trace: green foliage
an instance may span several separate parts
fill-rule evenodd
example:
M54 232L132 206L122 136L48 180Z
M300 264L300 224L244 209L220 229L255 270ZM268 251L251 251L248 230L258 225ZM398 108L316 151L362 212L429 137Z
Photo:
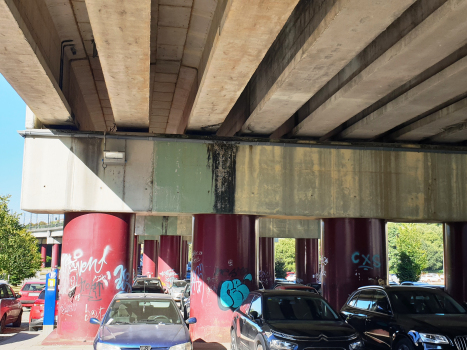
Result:
M38 251L37 240L32 234L25 229L25 226L20 224L19 215L15 214L11 214L8 208L9 196L0 196L0 273L4 276L10 276L10 284L15 285L21 283L23 279L33 277L41 266L41 256Z
M420 280L421 272L428 266L427 253L422 244L422 236L420 228L418 224L397 224L397 232L395 238L396 250L393 256L395 260L394 266L396 274L400 281L416 281Z
M285 264L282 260L275 260L275 277L278 278L284 278L286 277L286 273Z
M279 277L278 272L282 269L286 272L291 271L291 272L295 271L295 239L285 238L279 240L275 245L275 253L276 265L275 263L276 271L276 277L282 278L284 277ZM278 269L277 261L282 262Z

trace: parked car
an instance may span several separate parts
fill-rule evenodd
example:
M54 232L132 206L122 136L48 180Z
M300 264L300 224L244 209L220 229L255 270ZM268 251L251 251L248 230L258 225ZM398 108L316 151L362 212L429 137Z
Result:
M35 301L38 297L40 293L45 286L45 281L28 281L23 284L19 294L20 296L19 300L22 304L22 306L27 307L32 307Z
M39 296L34 303L30 310L29 319L29 331L36 331L43 327L44 308L45 302L45 289L41 291ZM56 294L55 315L55 324L57 323L58 315L58 305L59 295L58 290Z
M188 319L190 314L190 299L191 289L191 285L189 282L185 287L184 292L183 290L183 295L181 299L181 305L180 307L184 316L184 319Z
M398 350L433 349L465 349L465 339L467 327L467 310L449 295L438 288L403 286L371 286L360 288L350 296L347 302L341 310L341 315L345 318L347 323L354 327L360 334L368 347L378 349Z
M312 287L301 284L280 284L274 287L276 288L273 289L280 290L289 290L302 291L314 293L318 293L316 289Z
M137 278L134 283L131 292L134 293L165 293L161 280L157 278L149 278L145 277L143 278Z
M295 282L296 280L296 274L293 272L287 272L286 275L286 280L289 281Z
M196 319L192 318L184 322L178 309L170 296L162 294L140 294L120 293L115 295L101 321L95 318L90 318L90 323L100 325L99 329L93 344L94 350L105 349L153 349L160 348L178 350L192 349L192 344L189 332L186 324L196 323Z
M188 283L184 280L176 280L174 281L173 281L172 285L169 290L169 293L176 302L179 307L181 308L181 300L183 296L184 290Z
M8 284L4 282L0 282L0 334L4 332L6 325L13 324L13 327L21 327L22 311L22 305L19 299L19 294L15 294L12 289Z
M404 281L399 285L412 286L417 286L421 287L425 286L427 287L431 287L433 286L427 283L423 282Z
M318 294L299 291L275 290L252 291L242 304L234 313L231 328L231 345L233 350L241 349L260 350L302 350L307 348L320 349L334 349L357 350L362 348L363 344L357 332L351 326L344 322L325 300Z

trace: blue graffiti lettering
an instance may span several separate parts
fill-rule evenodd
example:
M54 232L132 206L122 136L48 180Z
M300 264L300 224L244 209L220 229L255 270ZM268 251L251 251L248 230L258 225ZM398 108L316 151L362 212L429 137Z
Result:
M221 304L224 308L230 308L235 309L241 305L248 295L250 291L249 288L238 279L231 280L224 281L221 285L219 296ZM244 280L252 281L252 274L247 274L244 278Z
M380 255L378 254L373 256L373 266L376 268L380 268L381 266L380 259Z
M354 252L352 255L352 261L353 263L357 263L361 260L355 258L361 253L357 252Z
M354 252L351 257L352 262L356 264L360 262L359 256L360 257L361 256L364 260L362 265L358 266L358 268L364 269L366 272L370 269L376 268L380 268L381 267L380 256L379 254L375 254L372 258L371 254L365 255L358 252Z

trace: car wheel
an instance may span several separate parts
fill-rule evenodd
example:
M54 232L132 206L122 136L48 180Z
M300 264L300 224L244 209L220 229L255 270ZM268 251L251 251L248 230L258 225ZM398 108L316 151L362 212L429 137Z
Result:
M237 341L235 331L233 328L231 331L231 350L237 350Z
M3 334L6 326L6 315L4 315L1 320L0 323L0 334Z
M21 309L21 311L18 317L14 323L13 322L13 327L19 327L21 326L22 318L23 311Z
M257 349L258 350L263 350L263 348L262 344L258 344Z
M414 346L410 340L405 338L402 339L396 343L395 350L414 350Z

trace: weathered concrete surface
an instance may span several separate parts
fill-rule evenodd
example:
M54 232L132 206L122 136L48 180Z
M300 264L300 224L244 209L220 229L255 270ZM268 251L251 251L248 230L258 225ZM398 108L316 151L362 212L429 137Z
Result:
M205 55L205 67L200 67L200 76L201 80L198 92L188 124L188 130L200 130L206 127L212 127L214 131L225 118L241 93L299 0L272 0L268 1L250 0L244 0L228 1L224 0L218 2L218 8L222 8L214 17L211 27L211 32L205 48L209 54Z
M382 107L343 131L340 136L345 139L362 139L375 137L437 106L466 92L467 90L467 57L464 57L443 70Z
M135 235L142 235L155 239L162 235L169 235L192 236L192 215L188 216L137 216L135 223Z
M256 231L259 235L259 237L290 238L321 238L321 220L292 220L268 218L258 218L256 222Z
M326 134L411 79L424 71L467 43L467 37L463 34L467 29L467 22L465 18L467 14L467 2L460 2L456 0L451 0L446 2L388 50L370 64L359 74L345 85L312 113L300 124L294 130L294 134L298 136L308 136L319 137ZM391 41L391 37L397 37L414 18L423 15L424 8L435 5L435 1L421 1L409 11L403 14L398 26L391 29L387 36L382 36L377 40ZM369 62L358 62L363 66ZM384 47L384 42L379 45Z
M272 86L253 111L242 129L242 133L271 134L347 64L350 60L370 43L410 6L416 0L379 1L367 0L341 0L324 2L314 15L323 19L316 27L312 19L309 27L304 32L310 36L302 43L303 37L298 37L297 45L303 45ZM286 57L289 52L279 52L278 57Z
M410 141L418 141L441 133L451 126L464 122L467 118L467 97L457 102L415 122L391 134L390 137L397 140Z
M113 2L109 3L101 0L85 0L104 75L105 81L117 126L135 128L148 128L149 124L150 35L151 13L151 0L140 0L136 2Z
M74 123L71 117L71 110L63 94L60 90L55 75L48 66L52 59L49 52L43 52L35 40L26 23L13 0L1 0L0 5L0 50L0 72L31 109L36 116L45 124L58 125L73 125ZM36 17L38 21L45 19L37 15ZM43 25L43 30L47 32L47 24Z
M54 136L49 133L45 136L26 137L22 192L22 209L34 212L92 211L105 212L132 212L156 215L190 215L194 213L230 213L265 216L279 218L291 217L298 218L379 218L391 220L438 221L467 221L467 183L465 175L467 171L467 153L448 153L409 148L399 150L347 148L339 145L321 146L298 144L285 147L278 145L244 145L232 143L207 143L192 141L115 139L107 136L107 149L126 152L126 165L102 167L103 139L90 135L86 137Z
M434 142L445 143L453 143L465 141L467 138L467 122L462 122L464 123L459 123L446 128L446 130L430 138L430 141Z

